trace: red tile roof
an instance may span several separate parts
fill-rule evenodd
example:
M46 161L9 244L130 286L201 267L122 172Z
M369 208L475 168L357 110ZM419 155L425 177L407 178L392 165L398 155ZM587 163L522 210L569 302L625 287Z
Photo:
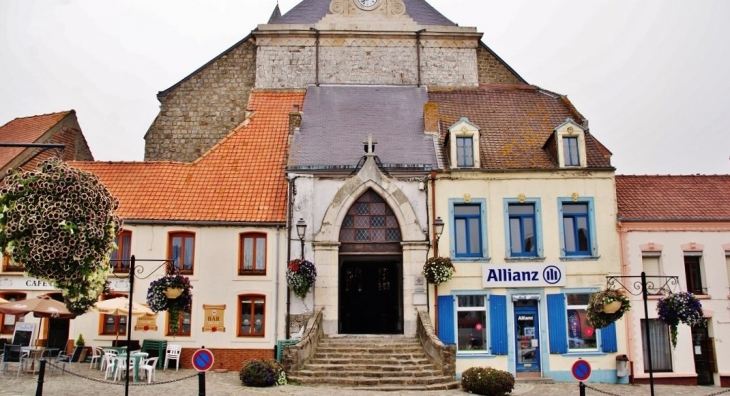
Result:
M730 175L680 175L658 176L630 175L616 175L616 185L619 221L730 221Z
M35 143L50 129L75 111L71 110L62 112L19 118L13 120L0 127L0 143ZM19 147L15 148L4 147L0 147L0 168L4 167L16 157L22 153L26 148Z
M71 162L72 165L96 174L112 193L120 199L119 215L126 219L278 223L285 223L287 187L285 168L289 134L289 114L294 104L303 107L304 92L279 92L259 91L251 94L248 107L255 113L202 157L193 163L157 162Z
M571 118L579 124L585 120L565 97L530 85L483 85L478 88L438 91L429 92L429 100L438 104L442 139L446 136L449 128L463 117L467 117L470 122L481 128L480 141L481 168L493 170L518 169L558 169L558 164L543 147L553 133L555 128ZM611 153L589 133L586 137L586 149L589 168L612 168L610 160Z

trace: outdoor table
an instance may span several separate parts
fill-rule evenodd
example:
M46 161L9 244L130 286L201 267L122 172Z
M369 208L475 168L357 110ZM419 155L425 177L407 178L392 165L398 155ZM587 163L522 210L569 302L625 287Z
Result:
M50 357L53 352L59 351L59 348L50 348L39 346L33 347L22 347L21 350L25 355L24 359L31 359L31 364L30 369L25 372L34 374L38 371L35 368L35 363L41 359ZM40 366L40 362L38 366Z
M134 377L133 382L139 382L139 368L142 359L146 358L149 354L142 352L138 352L136 353L132 353L130 359L135 361L134 366L135 364L134 371ZM118 359L121 358L126 360L127 356L126 352L118 354L117 358L114 362L114 372L116 372Z
M115 350L118 354L125 353L126 353L127 349L127 347L119 347L109 346L105 346L101 348L104 350Z

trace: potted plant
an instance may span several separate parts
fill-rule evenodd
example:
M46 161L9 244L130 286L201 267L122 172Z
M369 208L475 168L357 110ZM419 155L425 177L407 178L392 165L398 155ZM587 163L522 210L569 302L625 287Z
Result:
M676 348L678 331L677 327L681 322L692 327L697 326L704 326L706 322L702 308L701 302L697 299L695 295L689 292L682 292L673 294L659 300L656 307L659 319L670 327L672 345Z
M286 276L288 286L298 298L302 299L306 296L313 286L316 280L317 272L314 263L306 260L294 259L288 263Z
M177 274L169 274L150 283L147 295L147 303L153 312L168 311L170 316L169 321L169 329L171 334L176 334L179 329L179 318L180 312L190 313L192 308L192 294L191 290L193 287L188 277Z
M3 180L4 184L0 190L0 251L5 252L11 263L22 263L28 275L47 281L63 292L64 301L69 311L78 315L83 314L97 302L98 296L102 293L111 269L109 264L112 251L116 248L114 241L116 233L121 229L122 221L114 212L119 204L95 175L72 167L56 158L50 158L40 163L35 171L12 170Z
M85 361L88 354L88 350L85 347L85 341L82 334L79 334L79 335L75 343L76 347L78 347L82 348L78 359L79 362L83 362Z
M622 291L611 289L607 289L591 294L586 312L587 319L592 326L597 329L604 328L621 318L624 314L630 310L631 306L630 300Z
M455 271L455 268L450 258L446 257L431 257L425 262L422 272L428 282L429 283L437 285L451 280Z

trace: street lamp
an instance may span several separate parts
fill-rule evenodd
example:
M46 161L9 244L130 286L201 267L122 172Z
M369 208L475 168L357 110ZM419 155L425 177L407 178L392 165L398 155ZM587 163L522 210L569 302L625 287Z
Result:
M644 331L646 336L642 338L642 345L646 347L647 351L650 385L650 395L654 396L654 386L653 367L651 347L648 305L648 295L667 295L672 293L672 289L678 287L678 276L647 276L643 271L640 276L607 276L607 289L623 290L634 296L641 294L643 300L644 310Z
M304 218L300 218L298 222L296 224L297 233L299 237L301 244L301 260L304 260L304 239L307 226L307 225L303 219Z
M438 249L439 241L444 229L444 221L440 218L442 217L437 217L433 224L434 229L434 233L436 237L436 242L434 252L436 257L437 255L438 257Z

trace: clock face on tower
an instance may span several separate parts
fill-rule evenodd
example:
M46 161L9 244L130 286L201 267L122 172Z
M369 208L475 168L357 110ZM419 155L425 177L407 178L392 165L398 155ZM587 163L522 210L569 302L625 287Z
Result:
M365 8L371 8L376 4L378 0L357 0L360 5Z

